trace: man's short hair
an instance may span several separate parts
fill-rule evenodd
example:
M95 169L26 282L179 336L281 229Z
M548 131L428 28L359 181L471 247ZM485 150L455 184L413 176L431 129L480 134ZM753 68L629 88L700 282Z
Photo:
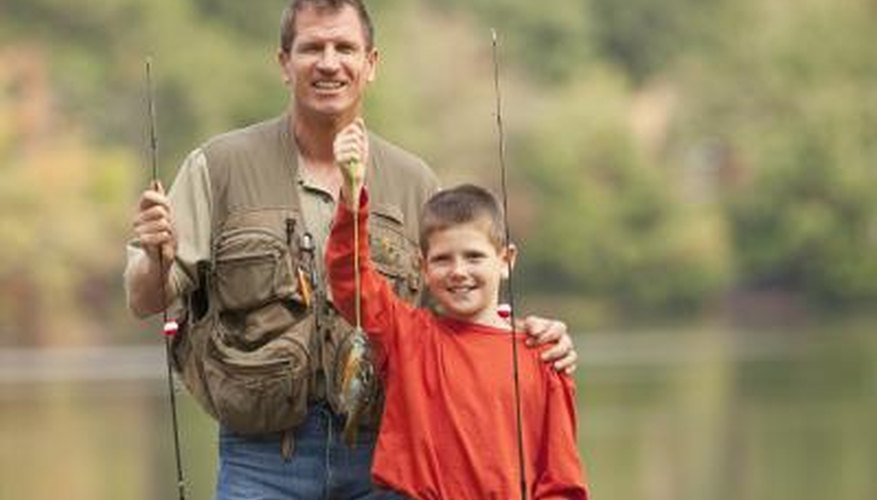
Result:
M487 223L486 233L490 241L498 250L503 247L505 239L504 230L504 222L502 210L497 200L487 189L471 184L463 184L451 189L440 191L432 196L425 204L421 217L419 242L422 253L427 254L429 237L436 232L455 226L472 222L483 221Z
M282 13L280 31L280 48L285 53L290 53L296 34L296 20L298 12L309 6L319 11L325 10L336 13L346 5L351 6L357 12L363 31L367 50L371 50L374 46L374 28L368 12L362 0L292 0Z

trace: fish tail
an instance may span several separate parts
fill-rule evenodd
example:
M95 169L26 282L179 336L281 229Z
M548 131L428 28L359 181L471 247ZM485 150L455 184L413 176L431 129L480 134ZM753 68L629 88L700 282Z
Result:
M345 444L349 447L351 447L355 444L357 436L360 417L362 413L362 405L357 405L347 416L344 427L342 431L342 438Z

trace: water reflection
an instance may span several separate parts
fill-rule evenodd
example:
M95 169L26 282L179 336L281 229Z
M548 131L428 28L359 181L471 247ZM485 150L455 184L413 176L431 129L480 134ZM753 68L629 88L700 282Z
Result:
M616 500L797 500L804 498L863 500L877 498L877 448L873 423L877 414L877 340L873 322L812 331L739 333L719 330L631 334L590 334L576 340L582 357L579 370L580 442L589 467L595 497ZM175 477L170 421L160 346L116 351L82 351L66 355L6 350L0 360L0 499L63 499L78 500L175 498ZM184 395L180 395L182 444L190 499L210 499L215 472L215 425Z

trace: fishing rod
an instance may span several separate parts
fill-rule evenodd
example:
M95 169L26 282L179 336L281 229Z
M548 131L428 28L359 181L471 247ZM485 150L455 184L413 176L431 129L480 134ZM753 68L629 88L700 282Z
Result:
M176 399L173 377L172 360L172 339L177 334L179 327L176 321L169 319L168 308L165 303L162 308L162 332L164 337L169 399L171 407L173 436L176 465L178 496L179 500L185 500L185 483L182 465ZM151 181L153 189L158 189L159 185L158 164L158 148L155 104L154 100L151 70L151 58L147 58L145 62L146 76L146 87L149 122L149 139L151 170ZM158 253L160 275L163 276L164 266L163 248L159 248ZM164 279L159 284L159 295L164 304L165 301Z
M518 359L518 348L515 336L515 311L512 275L512 259L507 259L508 276L506 284L509 308L503 308L498 311L501 316L509 318L511 325L512 360L514 388L519 473L521 500L527 500L527 485L525 465L525 454L523 438L521 400ZM508 211L507 178L505 160L505 145L503 124L501 111L502 107L498 50L498 39L496 30L491 28L495 99L496 110L495 114L498 140L498 154L501 177L501 183L505 236L504 244L506 249L510 248L511 241Z

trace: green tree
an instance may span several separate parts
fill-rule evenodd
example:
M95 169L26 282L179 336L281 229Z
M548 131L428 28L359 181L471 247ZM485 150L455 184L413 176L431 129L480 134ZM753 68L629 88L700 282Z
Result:
M538 207L533 223L525 233L525 241L536 241L537 245L527 245L528 278L537 287L610 298L620 305L645 312L694 310L721 289L728 277L728 247L722 225L710 211L688 212L663 165L648 160L633 139L624 121L627 98L610 73L593 79L590 85L575 86L538 115L547 118L535 124L537 131L525 140L519 151L531 187L532 205Z
M742 21L749 27L750 37L729 39L713 61L690 61L684 72L689 105L680 122L681 132L675 147L683 148L704 141L719 140L729 152L738 181L723 185L742 285L754 287L768 286L807 295L816 302L830 305L868 303L877 298L877 207L872 194L877 187L875 132L877 125L877 50L873 42L875 11L866 1L840 4L813 2L794 10L765 11L752 4Z
M48 59L39 50L19 48L0 53L0 64L6 71L0 75L0 202L0 293L0 326L3 338L16 343L37 344L79 344L93 342L105 332L103 323L121 306L117 286L123 257L119 246L127 234L130 206L139 165L134 157L122 148L90 144L78 128L51 115L53 96L47 80Z

